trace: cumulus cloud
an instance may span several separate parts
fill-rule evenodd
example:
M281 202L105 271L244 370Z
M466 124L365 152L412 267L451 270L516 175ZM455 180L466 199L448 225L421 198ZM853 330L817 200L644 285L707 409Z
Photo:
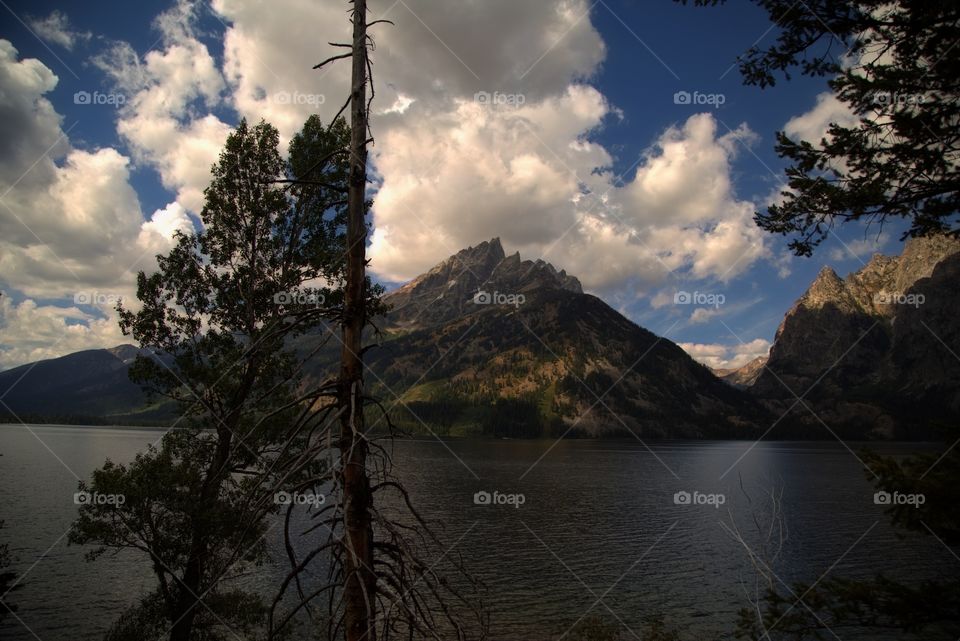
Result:
M59 81L52 71L35 59L19 60L17 51L8 41L0 40L0 83L6 90L0 94L0 120L5 142L0 160L0 249L0 286L9 293L15 291L27 298L14 308L8 301L3 307L4 341L6 345L40 345L47 341L47 331L58 323L69 326L70 342L58 343L59 354L74 349L88 339L86 346L104 346L98 341L109 334L96 323L109 321L111 304L94 302L83 311L57 312L53 301L71 306L79 293L99 292L111 296L132 296L133 273L151 267L154 253L168 249L173 227L186 228L188 222L163 210L145 221L136 193L130 184L130 160L111 147L89 150L74 148L61 127L61 119L46 96ZM9 364L26 353L10 347L4 357ZM27 321L40 316L48 317L49 323Z
M763 338L757 338L747 343L739 343L732 345L692 343L679 343L680 347L684 349L690 356L699 362L713 369L736 369L761 356L768 356L771 343Z
M608 151L584 138L612 112L604 97L590 86L573 84L562 95L512 109L494 109L463 100L448 116L392 129L383 135L374 159L383 181L374 206L376 228L371 247L374 270L393 281L412 278L456 249L497 234L509 248L530 256L543 256L581 278L587 288L606 291L632 281L657 284L675 269L697 278L712 277L726 282L768 254L762 233L752 222L754 204L736 198L730 175L737 144L748 144L753 135L746 127L720 136L712 114L696 114L680 127L669 128L641 160L635 176L622 187L613 185ZM418 112L416 103L407 112Z
M370 17L390 19L396 24L376 30L373 57L378 107L372 122L377 140L370 157L380 182L374 205L375 230L370 251L373 269L382 279L408 280L461 248L497 235L509 250L545 258L578 275L589 288L608 292L629 281L659 281L671 269L688 270L692 276L730 280L766 254L761 234L752 222L753 204L735 197L729 173L738 145L750 143L756 136L745 126L721 135L713 115L701 114L665 132L642 159L634 179L625 187L614 187L610 168L614 158L589 136L619 111L588 83L606 55L605 47L589 16L589 3L579 0L548 0L519 3L507 0L459 5L423 0L401 3L373 2ZM285 0L282 9L242 0L216 0L212 7L228 25L224 38L224 73L235 109L247 117L265 116L287 140L312 112L329 119L341 106L347 91L349 63L338 62L314 72L310 67L337 50L316 45L350 40L341 7L301 0Z
M42 39L47 42L58 45L68 50L72 50L78 41L89 41L92 37L92 33L84 31L76 31L70 25L67 15L57 9L44 18L29 18L27 22L30 28Z
M157 17L155 24L161 34L161 48L139 56L128 43L117 42L94 61L108 76L124 98L117 124L117 131L130 148L135 159L156 169L164 186L176 193L176 200L187 211L198 214L203 207L203 191L210 182L210 169L217 159L231 127L209 111L220 104L225 83L215 60L194 31L198 4L181 0L173 8Z
M522 94L529 103L564 92L571 80L589 78L606 55L605 45L588 17L590 5L586 0L545 0L530 2L491 0L481 3L457 3L417 0L402 2L375 0L369 3L371 18L392 20L396 25L382 25L372 30L377 46L372 55L379 104L386 108L415 101L423 108L419 115L457 110L456 102L480 92ZM214 0L213 8L229 26L224 37L224 73L233 88L233 103L242 116L263 115L288 138L312 112L329 118L341 107L349 87L349 61L336 62L317 72L310 67L338 51L324 44L328 42L350 42L350 33L343 7L335 3L320 3L309 0L285 0L271 4L238 0ZM390 125L390 121L378 123L378 132ZM391 112L403 116L400 108Z
M738 150L757 138L746 125L721 132L714 114L697 114L663 131L638 159L631 175L614 178L615 157L594 139L601 127L615 126L623 114L590 83L607 53L585 0L495 1L462 4L432 0L372 1L371 18L392 20L396 26L375 27L374 71L377 91L370 165L376 184L370 252L374 274L391 281L410 279L462 247L499 235L508 251L544 258L578 276L588 289L610 296L654 290L671 272L686 279L727 282L771 255L752 219L754 204L737 196L731 176ZM15 287L31 296L62 296L63 280L39 272L67 266L85 288L123 281L126 266L163 249L176 229L187 229L202 205L209 172L231 127L221 118L231 107L239 116L272 122L287 142L311 113L332 118L348 93L349 62L335 63L318 71L310 67L338 50L325 43L349 41L349 27L343 6L306 0L283 0L271 4L242 0L214 0L210 8L224 22L222 60L196 25L204 5L194 0L179 0L155 20L160 42L152 51L137 52L127 43L115 42L93 60L124 98L115 126L128 155L112 149L82 150L71 147L61 127L61 119L43 95L54 88L57 78L39 61L17 62L18 89L5 96L10 118L0 119L0 133L25 134L7 136L10 158L0 169L10 185L47 147L63 164L43 160L11 197L52 203L6 236L18 248L0 260L18 274ZM155 169L174 201L144 220L129 182L131 163ZM46 239L56 225L76 242L63 247ZM58 208L65 213L56 223L43 212Z
M38 305L35 301L27 299L16 305L5 295L0 300L0 356L0 371L26 363L55 357L85 349L116 346L129 340L123 337L114 319L85 312L75 306Z
M392 127L383 134L373 157L382 182L375 201L375 229L371 248L376 270L391 280L408 280L458 249L490 236L499 235L506 244L530 255L541 255L549 241L560 238L578 223L579 176L568 167L587 168L609 164L610 156L597 144L570 145L581 132L597 126L608 109L602 95L590 86L573 85L562 95L506 112L463 99L452 112L431 119L413 118L403 126ZM556 142L558 159L539 140ZM415 103L407 114L421 111Z
M814 107L802 114L791 118L784 126L784 132L791 138L809 141L817 146L826 136L831 123L846 127L850 127L858 123L858 119L846 103L841 102L833 92L825 92L818 95Z
M713 115L699 114L666 131L641 159L635 175L625 186L613 186L610 153L589 138L617 109L587 82L605 57L605 45L592 25L586 0L549 0L518 4L509 0L459 6L423 0L400 3L374 2L371 17L393 20L397 25L377 30L373 59L379 108L372 119L377 141L370 158L378 183L371 252L374 273L387 280L408 280L459 249L498 234L509 250L544 257L580 276L588 288L610 292L626 283L660 282L671 269L689 272L690 277L729 280L769 254L752 220L753 204L736 198L729 173L739 145L750 144L756 136L745 126L721 135ZM211 165L229 128L209 111L222 100L250 119L266 118L287 141L311 113L332 118L347 95L349 63L334 63L317 72L311 66L336 50L317 43L349 41L349 27L339 6L300 0L285 0L280 8L242 0L216 0L211 7L226 24L222 69L195 33L197 3L182 0L157 20L163 46L140 57L126 45L118 45L99 63L129 95L117 128L138 160L154 166L186 212L198 212Z

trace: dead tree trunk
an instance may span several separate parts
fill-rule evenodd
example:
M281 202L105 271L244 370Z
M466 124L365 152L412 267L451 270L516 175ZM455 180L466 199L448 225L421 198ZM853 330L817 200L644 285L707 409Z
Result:
M366 220L366 144L368 128L366 88L367 82L367 45L366 0L353 0L352 82L350 100L351 128L346 257L347 262L338 404L341 410L340 454L344 528L343 550L344 578L343 590L345 641L376 641L376 577L373 571L373 532L371 514L372 498L367 466L368 445L364 435L362 333L366 320L365 266Z

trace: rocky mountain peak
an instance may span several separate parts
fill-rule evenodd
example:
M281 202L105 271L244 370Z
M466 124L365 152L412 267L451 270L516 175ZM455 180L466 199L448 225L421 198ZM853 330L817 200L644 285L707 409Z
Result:
M894 426L916 423L923 416L952 416L960 406L959 388L960 370L952 353L942 347L958 334L955 312L956 300L954 285L960 269L960 240L941 236L909 240L899 256L874 255L861 269L841 280L831 267L824 267L806 292L786 314L778 330L766 369L762 371L750 391L765 399L778 399L789 405L791 394L787 387L797 393L815 385L816 409L823 419L889 435ZM843 400L851 393L857 402Z
M712 369L714 375L735 387L745 389L751 386L757 379L760 375L768 359L768 355L762 355L755 358L738 368L716 369Z
M802 302L808 306L815 307L822 307L825 303L833 301L842 297L845 289L844 282L830 266L823 266L815 279L801 299Z
M140 352L139 348L131 344L121 344L112 348L108 348L105 350L114 356L124 364L128 364L132 363Z
M505 259L505 253L498 236L488 241L484 241L473 247L469 247L461 250L446 260L459 264L461 269L469 268L475 271L489 273L487 268L495 266Z
M482 291L528 295L533 292L550 289L560 289L582 294L582 287L578 279L569 275L543 260L523 260L518 251L507 257L499 238L495 238L461 250L387 296L385 301L394 309L389 318L400 326L409 329L431 325L458 317L476 310L472 302L475 294Z

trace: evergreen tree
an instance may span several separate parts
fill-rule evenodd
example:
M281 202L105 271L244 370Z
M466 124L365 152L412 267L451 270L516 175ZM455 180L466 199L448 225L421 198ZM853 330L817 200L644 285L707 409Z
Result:
M757 225L768 231L792 237L789 245L796 254L810 256L836 223L860 220L882 224L889 220L904 219L910 224L904 235L912 237L941 233L960 234L960 91L960 49L954 46L960 37L960 5L950 2L927 2L920 0L810 0L799 4L791 0L754 0L780 29L776 43L765 50L753 45L739 61L745 83L763 87L774 86L779 75L789 79L793 69L810 76L829 76L829 87L855 117L856 123L845 127L833 122L824 140L793 140L781 131L777 135L776 153L791 163L786 172L788 189L783 192L783 201L756 215ZM696 5L720 5L726 0L693 0Z

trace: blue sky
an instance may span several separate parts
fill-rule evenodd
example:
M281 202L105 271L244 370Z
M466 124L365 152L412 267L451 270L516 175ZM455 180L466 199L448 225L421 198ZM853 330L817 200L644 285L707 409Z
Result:
M734 365L764 351L784 313L826 263L843 275L860 267L873 251L899 252L899 230L890 227L876 244L877 229L843 228L810 259L790 258L784 240L763 234L748 224L749 212L771 199L784 167L773 151L775 132L797 117L797 130L815 130L813 112L827 80L795 77L766 90L744 86L734 59L755 42L769 46L776 34L764 12L749 3L698 9L666 0L532 1L520 8L502 0L456 9L426 0L373 4L398 24L379 37L375 72L380 72L374 160L381 182L374 212L373 266L383 283L403 282L461 247L499 236L509 252L545 259L581 278L587 288L645 327L667 336L710 365ZM9 231L0 283L5 299L0 367L119 341L104 295L85 305L77 291L129 296L134 270L146 268L174 229L196 219L205 173L224 134L242 116L272 120L287 140L312 107L277 100L278 93L320 95L322 116L334 112L344 85L344 68L319 75L308 67L329 54L320 44L343 32L345 3L284 0L270 9L246 0L219 0L212 4L181 2L107 3L12 2L4 6L1 39L10 42L3 109L35 122L2 144L10 175L0 181L7 203L0 213ZM91 199L93 213L73 213L59 226L63 202L46 200L53 189ZM476 91L523 96L517 110L477 108ZM672 304L681 290L723 298L720 306ZM124 105L74 104L77 91L122 97ZM103 177L103 193L77 192L87 173ZM675 104L677 91L701 96L702 104ZM13 152L37 149L35 167ZM577 184L588 187L593 197L577 201Z

